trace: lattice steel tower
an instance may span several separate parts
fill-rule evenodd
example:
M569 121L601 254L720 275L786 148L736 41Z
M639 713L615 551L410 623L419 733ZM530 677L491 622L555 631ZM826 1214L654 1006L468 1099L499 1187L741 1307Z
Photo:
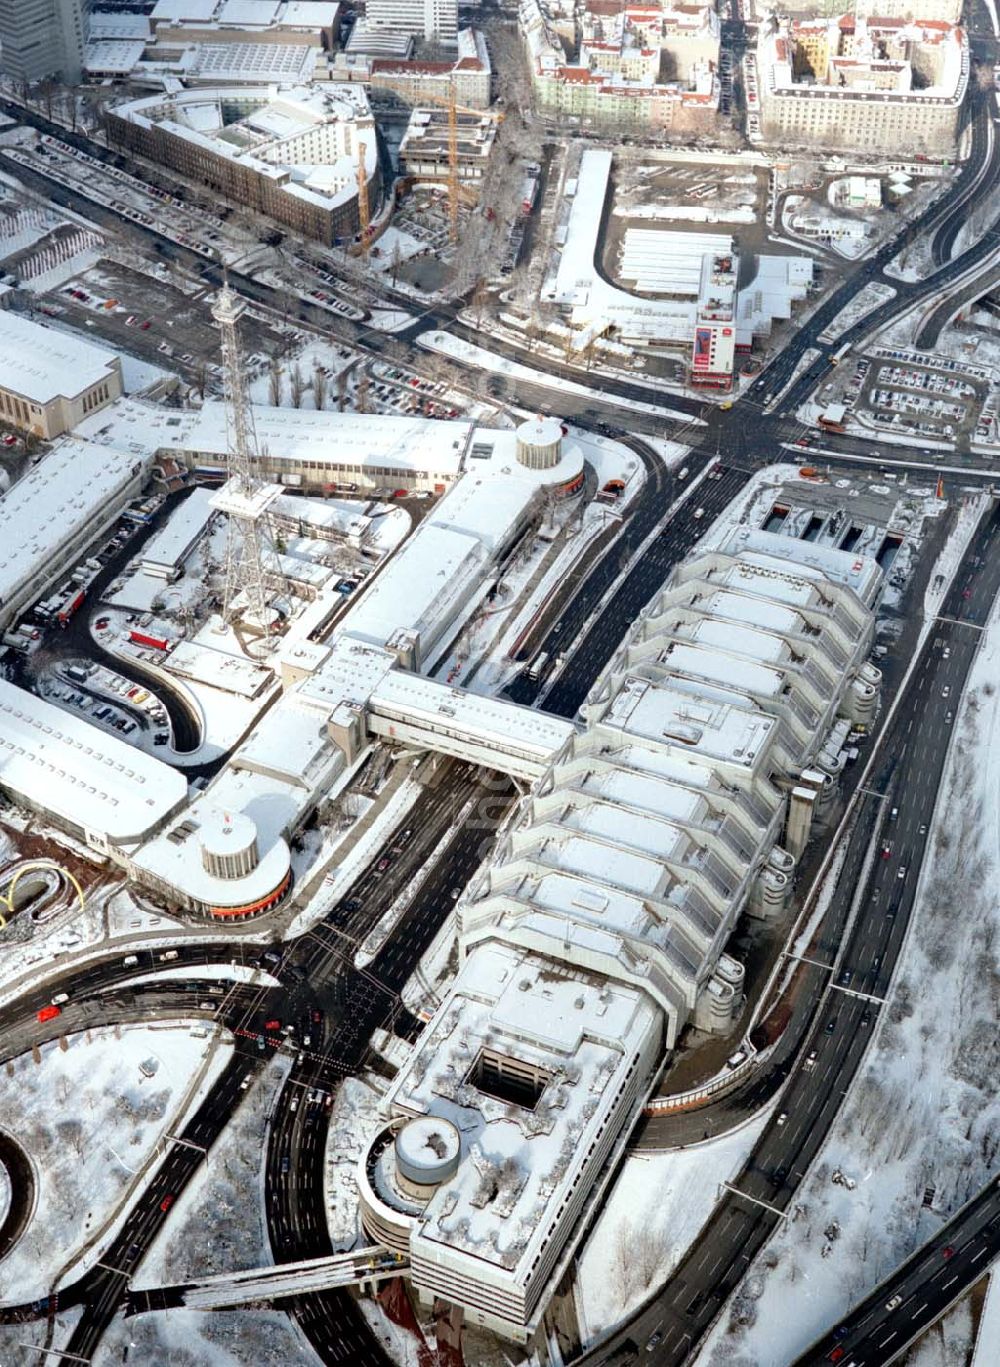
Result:
M270 604L277 595L287 597L288 591L267 527L267 512L274 499L283 492L281 485L265 483L255 471L259 454L253 416L244 378L236 326L247 305L224 284L211 311L220 328L224 374L227 430L226 483L212 500L213 506L226 513L230 520L227 544L223 618L228 624L237 618L266 634L277 615Z

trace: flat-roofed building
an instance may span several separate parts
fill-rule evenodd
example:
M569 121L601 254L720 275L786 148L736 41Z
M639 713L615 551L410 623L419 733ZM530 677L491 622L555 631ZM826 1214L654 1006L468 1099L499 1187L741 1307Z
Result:
M0 418L45 440L57 437L78 425L85 417L111 403L123 393L121 361L116 354L60 330L34 322L11 310L0 311Z
M99 851L115 853L161 827L187 800L187 782L182 774L123 741L102 732L84 720L0 678L0 788L18 803L51 816L63 827Z
M46 456L0 498L0 629L5 628L31 603L43 597L51 585L77 563L86 549L112 525L129 499L140 491L150 467L151 458L67 438L57 444Z
M4 0L0 5L0 70L17 81L29 83L48 77L57 76L67 82L78 82L82 77L88 30L88 6L84 0Z
M953 152L970 77L970 55L966 31L944 21L845 15L836 18L767 20L761 25L757 51L763 136L781 144L840 149L853 153L942 154Z
M231 199L328 245L353 240L359 232L358 169L363 149L370 213L377 209L381 183L375 125L364 90L359 86L248 86L186 90L165 96L154 96L120 105L108 113L109 140L173 168Z

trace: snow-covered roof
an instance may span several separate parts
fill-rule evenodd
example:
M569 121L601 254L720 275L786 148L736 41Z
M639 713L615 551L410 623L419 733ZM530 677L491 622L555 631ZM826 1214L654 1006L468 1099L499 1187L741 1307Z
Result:
M43 405L58 397L72 398L120 370L120 361L115 353L93 345L67 332L48 327L28 319L10 310L0 311L0 385L35 403Z
M272 778L227 768L207 792L199 795L164 831L141 846L132 856L135 866L152 878L209 909L226 910L249 907L271 896L287 880L290 867L290 851L280 832L299 814L295 800L283 801L281 789ZM240 877L223 877L209 872L202 859L203 840L214 843L220 809L239 819L242 830L249 821L256 827L258 860L252 870Z
M412 477L425 473L427 480L449 481L455 478L461 467L474 424L465 421L445 422L433 419L275 408L258 405L252 410L259 447L267 450L269 462L294 466L307 460L335 471L355 466L382 483L395 476ZM202 458L221 461L228 451L225 403L209 400L190 420L172 429L159 428L163 449L182 449Z
M413 727L444 728L450 735L463 737L471 744L528 757L542 766L562 747L575 728L572 722L537 710L455 688L412 673L395 670L384 677L373 692L370 704L372 711L380 715L398 716Z
M242 26L267 27L272 24L277 15L279 7L279 0L223 0L215 16L221 26Z
M375 137L358 136L374 125L363 86L329 82L295 85L259 85L207 87L147 97L114 107L114 117L142 128L154 128L218 158L241 164L279 187L286 194L326 208L350 201L357 193L358 145L364 144L367 176L372 177L377 173L378 153ZM323 139L314 137L321 129Z
M167 521L144 546L142 554L142 568L154 567L170 570L180 567L192 548L203 534L214 514L211 491L197 486L172 512Z
M850 587L866 605L871 605L882 581L882 570L874 559L830 546L789 537L742 525L731 528L718 542L718 549L735 556L748 551L747 559L754 563L765 563L765 557L772 562L789 562L789 572L808 578L820 577Z
M690 692L669 684L659 685L631 676L625 682L601 719L601 726L620 729L631 736L648 738L730 765L752 770L775 724L773 719L753 707L735 690L715 696Z
M220 0L157 0L150 17L153 24L162 23L185 23L206 22L212 19Z
M162 824L187 797L187 780L167 765L120 740L110 736L83 720L0 678L0 784L18 799L120 846L131 843Z
M115 506L116 497L131 484L143 463L135 455L108 447L99 447L71 438L64 438L35 466L0 498L0 606L11 601L25 584L36 581L41 587L61 546Z
M732 236L715 233L681 233L655 229L628 230L622 275L636 280L637 288L686 297L642 298L607 281L596 262L612 161L611 151L591 148L583 154L555 279L546 289L545 298L572 309L572 322L579 327L615 325L623 336L641 341L690 341L699 311L709 318L733 319L739 324L738 340L749 342L754 332L767 331L772 317L789 317L793 301L804 297L812 277L812 262L806 257L760 256L755 280L735 296L736 262Z
M657 1028L652 1006L639 991L578 972L561 973L551 960L496 944L480 948L466 961L445 1000L420 1039L410 1061L388 1090L384 1106L391 1115L430 1115L453 1123L462 1140L458 1172L443 1182L417 1220L411 1236L411 1258L459 1268L467 1258L489 1265L501 1281L524 1287L559 1226L558 1217L607 1122L618 1121L621 1091L636 1054L645 1050ZM542 1091L533 1107L500 1100L478 1087L471 1072L482 1050L538 1071Z
M126 74L132 71L141 60L146 49L146 42L141 39L126 41L118 39L96 39L92 37L85 45L84 54L84 67L86 71L101 74Z

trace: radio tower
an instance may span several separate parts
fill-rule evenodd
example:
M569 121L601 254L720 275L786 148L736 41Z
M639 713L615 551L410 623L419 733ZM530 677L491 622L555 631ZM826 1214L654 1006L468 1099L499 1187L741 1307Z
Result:
M236 327L247 305L231 291L226 282L211 310L221 332L227 423L227 482L212 500L213 506L226 513L230 520L227 541L223 620L228 624L238 619L265 636L278 616L269 603L276 596L287 596L288 589L267 530L267 513L272 501L283 491L280 485L264 483L254 470L259 453L252 412L245 385Z

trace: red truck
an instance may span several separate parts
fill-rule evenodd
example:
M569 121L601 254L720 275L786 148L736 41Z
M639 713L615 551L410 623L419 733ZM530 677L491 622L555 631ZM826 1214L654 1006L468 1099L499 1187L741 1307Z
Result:
M129 640L134 644L167 652L171 643L165 638L154 636L144 632L132 629L129 633Z
M85 599L85 591L80 589L68 599L58 611L57 618L61 626L65 627L82 605Z

